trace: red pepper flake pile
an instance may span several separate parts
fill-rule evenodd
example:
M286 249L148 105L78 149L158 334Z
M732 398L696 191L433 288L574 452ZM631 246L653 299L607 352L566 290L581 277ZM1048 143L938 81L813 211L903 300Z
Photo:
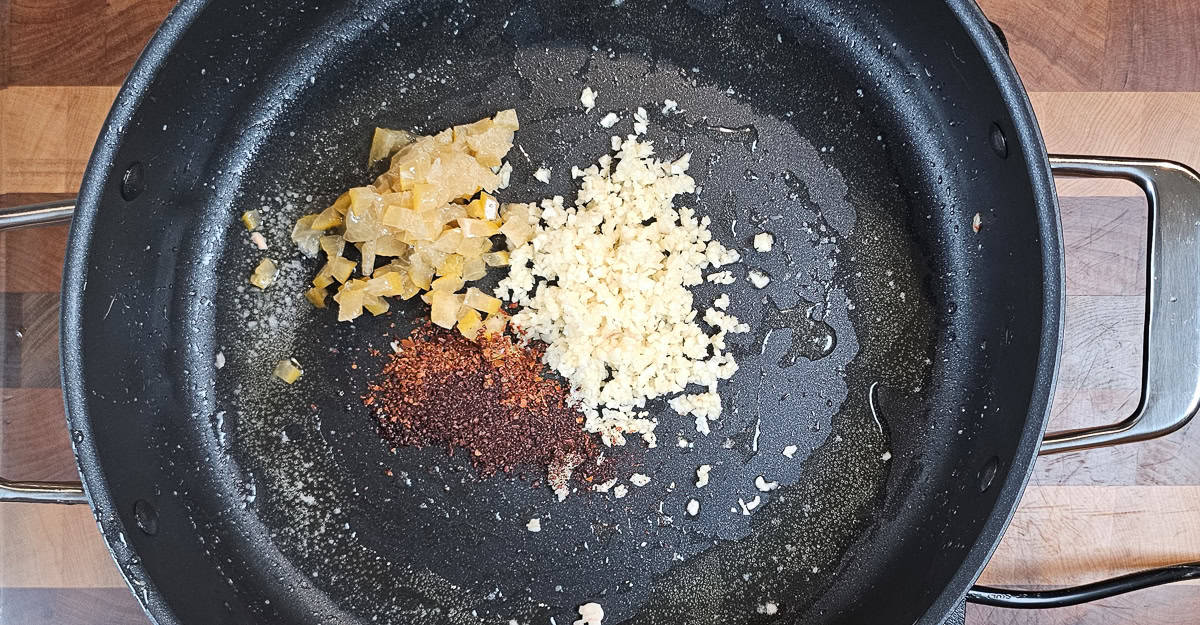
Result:
M467 450L482 478L532 465L547 471L549 482L561 499L567 495L571 476L586 483L605 481L605 467L597 440L582 430L583 415L569 405L567 390L558 381L543 376L542 356L546 345L534 342L521 346L505 335L482 336L474 343L457 333L426 325L415 329L385 366L378 383L370 386L364 402L376 410L382 437L396 446L445 445L452 456L457 449Z

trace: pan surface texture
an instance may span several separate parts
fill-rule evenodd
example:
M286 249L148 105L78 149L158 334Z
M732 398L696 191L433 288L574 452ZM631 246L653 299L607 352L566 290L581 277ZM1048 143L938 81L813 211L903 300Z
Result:
M74 225L63 294L63 380L81 474L107 542L136 595L158 623L568 623L589 600L603 604L607 623L939 623L978 574L1017 503L1044 426L1059 342L1061 277L1058 220L1043 145L1014 71L975 5L965 1L863 2L563 2L181 2L160 31L123 88L92 159ZM608 452L625 477L637 470L654 479L623 498L580 490L559 503L536 469L480 480L464 456L436 448L388 450L361 398L385 351L426 314L416 299L386 315L338 325L331 311L312 309L301 294L317 267L287 240L293 220L374 177L362 167L375 125L429 133L516 107L521 119L506 202L575 195L568 172L607 153L611 135L630 133L635 108L646 107L656 152L671 159L690 151L698 190L676 202L711 218L715 238L743 252L729 309L753 329L733 340L740 370L722 389L724 411L709 437L658 401L658 448L635 442ZM263 211L270 256L281 262L279 283L261 292L245 280L260 258L237 218L249 208ZM305 376L290 387L270 377L276 361L290 356L302 362ZM751 252L750 239L763 230L776 236L772 253ZM585 85L599 92L596 110L585 113L578 98ZM697 306L708 306L720 291L708 283L695 289ZM751 267L773 277L763 290L744 279ZM711 485L694 488L699 464L713 464ZM596 123L610 110L623 118L612 130ZM759 474L781 485L769 493L754 488ZM542 165L554 168L548 186L531 176ZM745 515L738 503L759 496L762 505ZM684 513L691 498L702 502L699 516Z

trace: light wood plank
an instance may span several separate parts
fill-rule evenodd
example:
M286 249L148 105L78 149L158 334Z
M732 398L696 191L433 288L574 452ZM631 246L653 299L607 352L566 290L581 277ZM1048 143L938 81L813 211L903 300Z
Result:
M78 189L93 145L116 93L116 87L8 87L0 91L0 173L0 193L75 193Z
M1080 584L1142 569L1189 561L1200 561L1200 516L1197 512L1197 503L1200 499L1200 485L1166 486L1065 486L1034 484L1029 487L1003 540L981 578L981 583L992 585L1029 585L1048 586Z
M1177 93L1031 92L1030 97L1049 151L1053 153L1140 157L1176 160L1195 168L1200 167L1200 105L1200 92ZM1142 193L1131 183L1114 181L1071 179L1058 182L1059 194L1066 196L1136 196Z
M79 480L64 415L62 392L57 388L0 388L0 475L13 479L63 481Z
M13 0L8 25L10 42L9 83L19 85L117 85L121 83L137 56L173 3L169 0Z
M4 615L6 623L26 625L62 625L68 623L76 623L92 625L147 625L149 620L128 587L111 588L0 588L0 614Z
M71 587L100 588L121 587L124 583L103 543L90 509L86 506L62 506L39 504L9 504L0 505L0 564L0 587Z
M1063 0L1052 2L1040 0L978 0L988 18L1000 25L1009 40L1013 61L1028 89L1042 91L1200 91L1200 57L1195 53L1199 41L1195 24L1200 23L1200 4L1191 0Z

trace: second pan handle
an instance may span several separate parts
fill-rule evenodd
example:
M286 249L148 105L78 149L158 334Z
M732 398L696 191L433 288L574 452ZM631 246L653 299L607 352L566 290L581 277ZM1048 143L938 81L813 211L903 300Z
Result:
M40 482L11 480L0 476L0 502L54 503L71 504L88 503L80 482ZM71 219L75 204L75 198L70 199L16 207L0 208L0 230L65 222Z
M1055 175L1127 179L1141 187L1148 200L1148 266L1142 385L1139 404L1130 416L1115 424L1047 433L1039 453L1049 454L1151 439L1175 431L1189 422L1200 408L1200 175L1185 165L1172 161L1145 159L1081 156L1050 156L1050 164Z

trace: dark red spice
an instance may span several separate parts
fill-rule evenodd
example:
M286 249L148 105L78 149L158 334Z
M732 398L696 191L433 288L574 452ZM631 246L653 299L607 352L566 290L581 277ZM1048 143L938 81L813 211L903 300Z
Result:
M466 450L482 477L523 467L536 467L548 471L548 480L556 490L566 487L570 475L587 483L606 481L610 472L600 460L602 450L593 436L580 429L584 417L568 403L568 393L561 383L543 375L544 343L517 344L509 336L482 336L473 343L454 331L447 331L427 324L400 341L400 351L391 356L377 383L370 386L364 402L376 410L382 438L397 446L445 445L452 456L456 450Z

